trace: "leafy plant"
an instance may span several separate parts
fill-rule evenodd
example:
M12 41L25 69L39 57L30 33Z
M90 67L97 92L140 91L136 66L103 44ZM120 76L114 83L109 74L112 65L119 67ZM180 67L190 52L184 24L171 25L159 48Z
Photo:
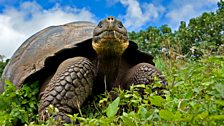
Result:
M28 85L24 85L20 90L16 90L16 88L13 84L8 81L4 82L6 83L5 92L4 91L1 95L0 93L0 125L5 125L7 126L12 125L29 123L32 121L36 120L37 114L38 95L36 94L39 92L38 83L35 83L29 86Z
M180 65L179 61L173 62L173 65L166 64L162 67L167 79L169 83L167 89L153 90L162 87L157 81L150 85L132 85L129 90L124 90L118 89L114 90L114 93L118 94L116 99L111 99L111 92L96 96L93 101L89 101L88 105L81 107L82 114L76 113L72 115L67 115L72 119L72 124L63 124L66 125L72 125L76 124L85 125L129 125L137 126L144 125L224 125L224 92L224 56L211 56L198 61L186 61ZM25 124L30 125L51 125L58 124L58 121L55 121L54 117L49 118L49 120L45 122L38 121L37 113L38 95L38 84L26 85L17 91L15 86L8 82L7 83L6 91L0 95L0 125L7 125ZM54 108L51 106L49 112L56 112ZM145 92L138 92L142 90Z

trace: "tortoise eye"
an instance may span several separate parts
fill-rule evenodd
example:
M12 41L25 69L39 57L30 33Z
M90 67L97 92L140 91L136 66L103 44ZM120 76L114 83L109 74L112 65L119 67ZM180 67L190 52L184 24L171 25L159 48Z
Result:
M123 24L121 23L119 23L118 26L118 28L123 28Z
M103 26L102 22L101 21L98 25L99 28L102 28Z

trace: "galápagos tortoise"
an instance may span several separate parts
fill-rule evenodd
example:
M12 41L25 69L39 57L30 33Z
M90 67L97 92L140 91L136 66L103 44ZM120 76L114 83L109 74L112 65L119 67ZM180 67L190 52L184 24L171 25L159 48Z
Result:
M139 51L136 43L129 40L127 31L120 21L111 16L103 20L96 26L95 24L88 22L75 22L59 26L55 26L49 27L35 34L25 41L15 53L6 67L3 73L0 85L1 93L3 90L5 80L10 80L19 89L25 83L33 82L39 79L40 83L40 102L38 110L40 116L42 120L48 118L45 109L51 104L55 106L59 109L59 115L63 120L68 121L67 118L66 113L71 113L84 103L88 96L102 93L106 90L110 91L115 87L120 87L124 89L128 88L131 84L150 84L153 80L152 76L157 76L165 87L166 81L162 75L154 66L153 57L149 54Z

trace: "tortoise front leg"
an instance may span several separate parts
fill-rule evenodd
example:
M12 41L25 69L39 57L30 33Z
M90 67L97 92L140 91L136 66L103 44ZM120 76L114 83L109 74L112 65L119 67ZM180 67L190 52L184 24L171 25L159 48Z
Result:
M140 63L136 65L129 69L127 73L124 78L123 84L124 84L123 88L125 89L129 88L132 84L151 84L153 82L154 78L154 77L158 77L162 85L165 86L167 85L167 83L164 77L159 70L158 70L152 65L148 63Z
M70 119L65 115L73 112L73 110L77 110L84 102L88 96L92 93L93 81L94 74L93 69L93 64L87 58L81 57L76 57L67 60L61 63L55 74L45 89L41 94L42 94L39 106L39 108L38 112L41 120L46 120L48 117L48 113L46 112L46 108L51 104L56 107L57 107L59 111L59 115L53 115L57 117L59 117L66 122L70 122Z

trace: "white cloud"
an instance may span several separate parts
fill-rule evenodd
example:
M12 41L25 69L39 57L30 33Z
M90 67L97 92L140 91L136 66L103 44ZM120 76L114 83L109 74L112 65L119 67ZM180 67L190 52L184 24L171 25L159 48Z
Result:
M196 17L197 16L197 12L196 11L192 5L186 5L181 8L175 9L166 14L166 17L170 19L169 22L169 23L172 27L173 28L175 29L178 28L180 20L181 21L186 21L193 17Z
M124 25L130 30L138 30L147 23L158 18L160 14L164 12L164 7L160 6L155 6L155 5L151 3L147 3L141 4L136 0L120 0L121 4L125 7L127 7L125 15L120 15L120 16L124 21Z
M206 0L209 2L217 4L217 2L221 1L219 0Z
M165 16L166 19L168 24L174 29L177 29L180 21L184 21L188 23L189 19L196 17L200 15L204 12L206 12L215 11L216 7L216 5L219 0L180 0L172 0L172 1L169 5L167 11L168 9L168 11Z
M154 24L159 24L163 25L161 23L167 24L173 28L173 29L177 29L181 20L182 21L188 22L189 20L190 19L198 16L205 12L215 11L217 7L216 3L220 0L172 0L165 6L162 5L162 1L158 1L152 0L151 1L146 3L135 0L119 0L119 1L124 7L125 7L126 11L124 15L119 15L119 18L123 20L124 24L130 32L130 30L138 30L142 29L142 27L146 25L150 25L150 22ZM118 2L118 0L116 0L114 1L112 5L117 3ZM109 4L109 0L107 0L108 2Z
M20 46L22 42L33 34L42 29L49 26L54 25L58 25L63 24L74 21L82 20L96 22L96 20L95 16L91 12L84 8L80 8L62 7L59 5L57 5L50 9L46 10L44 10L41 6L34 2L25 2L21 4L19 8L6 8L0 15L0 48L0 53L1 55L5 55L7 57L11 57L14 51Z
M118 0L106 0L107 7L108 5L109 7L114 5L118 3L120 1Z

